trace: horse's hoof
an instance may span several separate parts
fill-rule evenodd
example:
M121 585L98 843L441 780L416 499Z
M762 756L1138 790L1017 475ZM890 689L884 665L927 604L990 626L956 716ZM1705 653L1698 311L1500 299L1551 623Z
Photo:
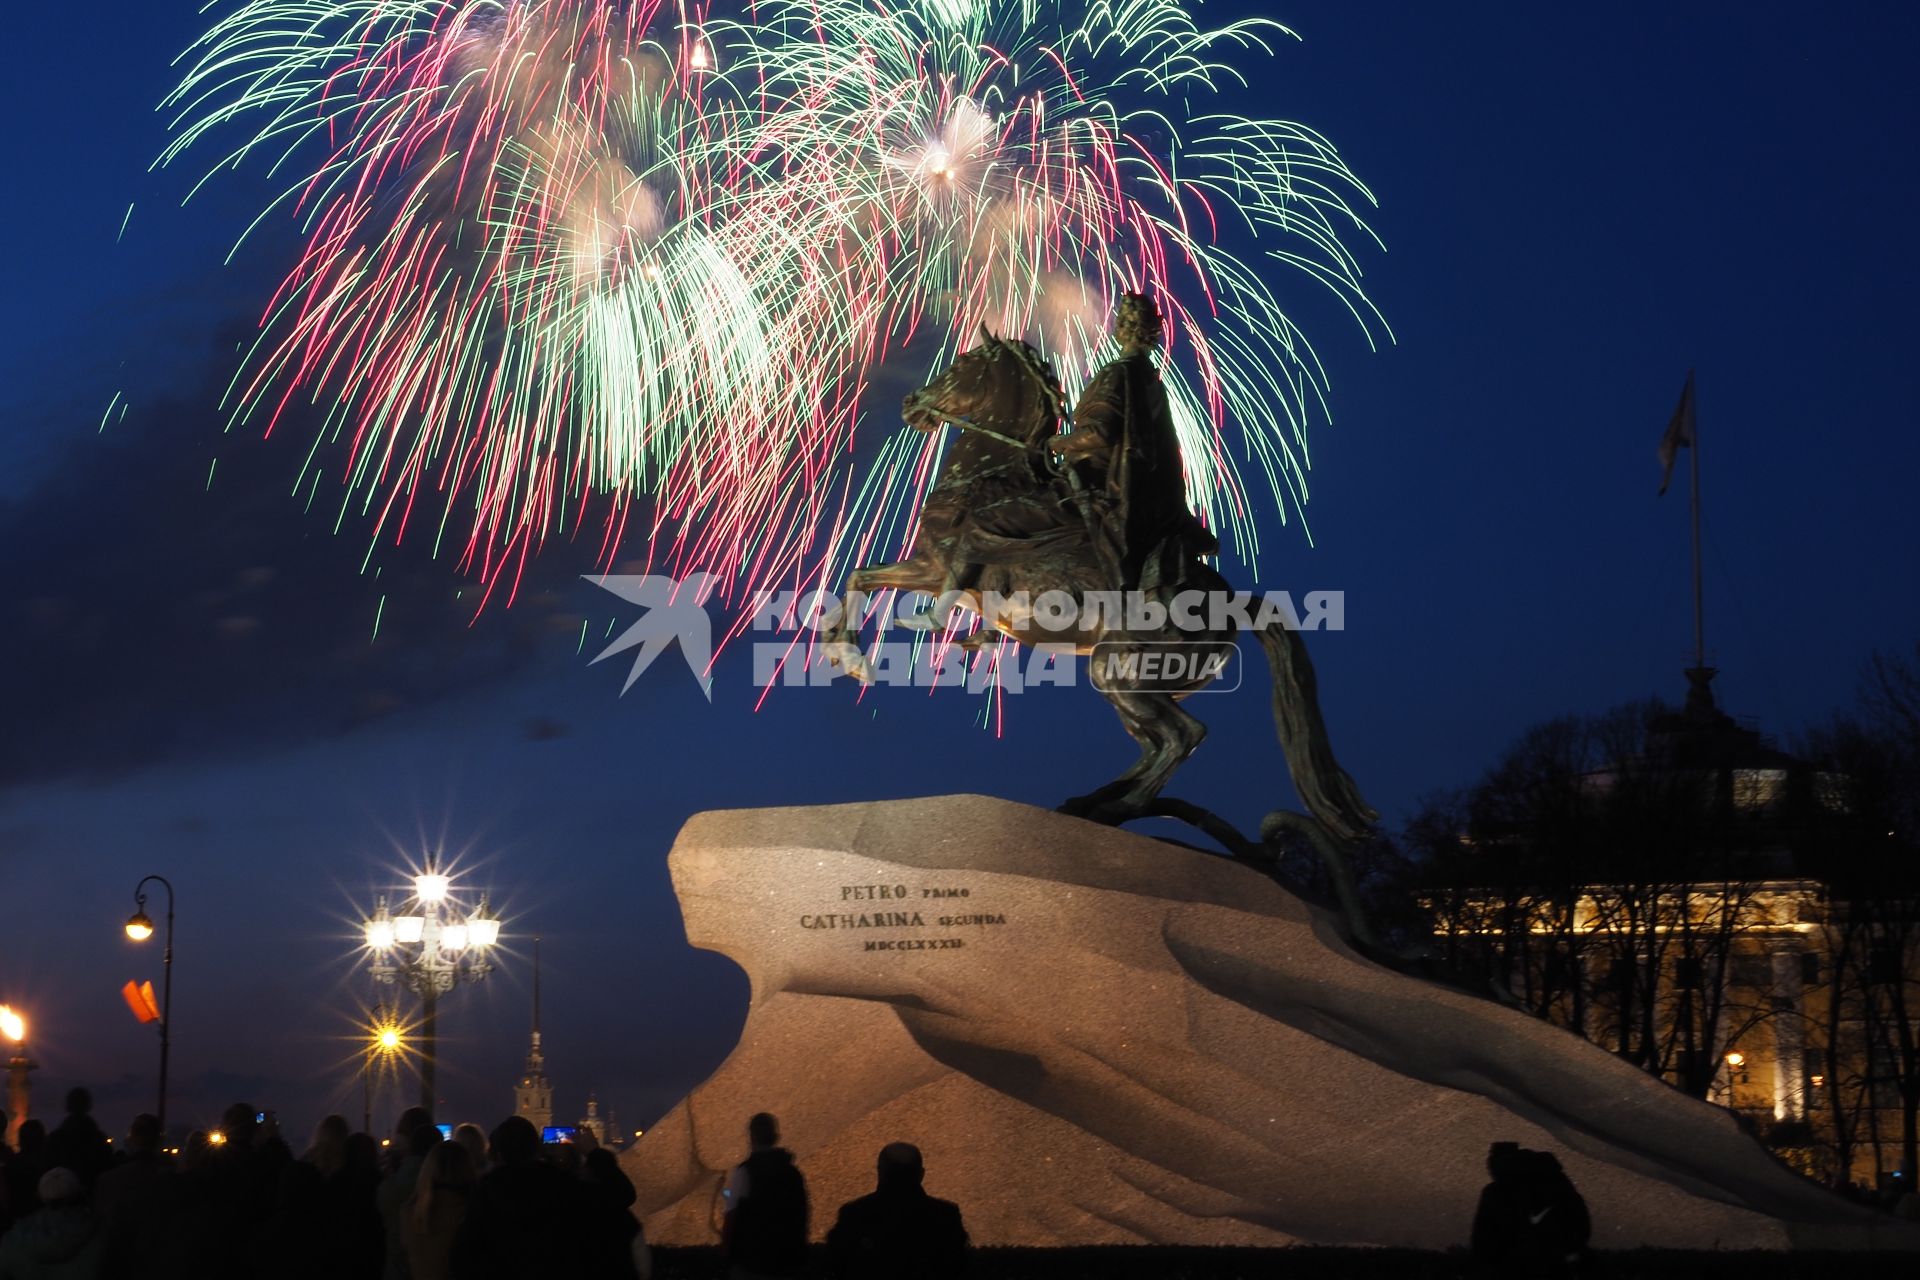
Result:
M875 681L874 669L858 646L850 643L837 643L823 646L829 665L843 669L852 678L864 685L872 685Z

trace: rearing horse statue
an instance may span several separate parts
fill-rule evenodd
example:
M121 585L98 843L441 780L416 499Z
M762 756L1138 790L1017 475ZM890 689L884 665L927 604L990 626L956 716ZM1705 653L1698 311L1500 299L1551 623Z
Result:
M1170 604L1180 591L1231 594L1226 580L1196 557L1172 585L1154 583L1140 593L1159 606L1157 625L1144 625L1126 610L1095 607L1088 597L1122 589L1111 550L1102 546L1095 506L1100 498L1065 465L1051 463L1052 442L1064 419L1064 402L1056 376L1036 351L1021 341L997 339L982 329L982 342L902 404L904 421L919 430L960 429L925 501L908 559L852 570L847 591L866 594L889 589L942 596L981 616L987 627L1026 645L1070 646L1080 654L1096 653L1091 678L1141 748L1140 758L1118 778L1061 806L1065 811L1114 824L1147 812L1174 772L1205 738L1205 726L1181 706L1183 697L1216 678L1222 663L1195 662L1186 680L1147 677L1130 657L1180 644L1201 655L1222 655L1236 646L1236 620L1206 611L1202 629L1179 625ZM1276 621L1254 629L1272 675L1275 725L1295 787L1318 824L1305 824L1301 815L1277 814L1267 825L1293 828L1313 839L1324 857L1337 861L1322 835L1341 842L1361 839L1377 817L1333 754L1317 700L1315 676L1300 633ZM829 654L863 681L871 678L852 611L845 609L826 638ZM1066 624L1030 609L999 607L995 601L1035 599L1059 591L1082 605Z

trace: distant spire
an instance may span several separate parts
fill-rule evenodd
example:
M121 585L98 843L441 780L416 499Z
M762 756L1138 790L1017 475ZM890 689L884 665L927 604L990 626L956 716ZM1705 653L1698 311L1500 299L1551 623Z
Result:
M524 1070L516 1089L516 1114L523 1116L539 1129L552 1123L552 1087L545 1073L545 1063L541 1045L540 1010L539 938L535 938L532 1025L529 1050Z
M536 936L534 948L534 964L532 1021L528 1070L530 1074L537 1074L545 1068L541 1040L540 1019L540 981L539 948L540 939Z

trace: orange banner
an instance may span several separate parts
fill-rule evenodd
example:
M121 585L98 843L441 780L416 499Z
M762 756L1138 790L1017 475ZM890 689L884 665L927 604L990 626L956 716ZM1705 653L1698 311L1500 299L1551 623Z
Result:
M151 982L140 984L130 981L123 986L121 993L130 1010L142 1024L151 1023L159 1020L161 1016Z

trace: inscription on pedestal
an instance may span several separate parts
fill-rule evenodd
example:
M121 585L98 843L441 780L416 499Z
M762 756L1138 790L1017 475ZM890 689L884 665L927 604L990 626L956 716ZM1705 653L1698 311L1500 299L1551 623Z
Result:
M971 909L956 910L958 900L971 900L974 892L968 886L892 884L840 885L838 910L801 914L798 926L807 931L879 930L933 932L1006 925L1005 914ZM860 939L863 951L930 951L960 949L966 940L949 935ZM885 902L893 906L869 908L864 904Z

